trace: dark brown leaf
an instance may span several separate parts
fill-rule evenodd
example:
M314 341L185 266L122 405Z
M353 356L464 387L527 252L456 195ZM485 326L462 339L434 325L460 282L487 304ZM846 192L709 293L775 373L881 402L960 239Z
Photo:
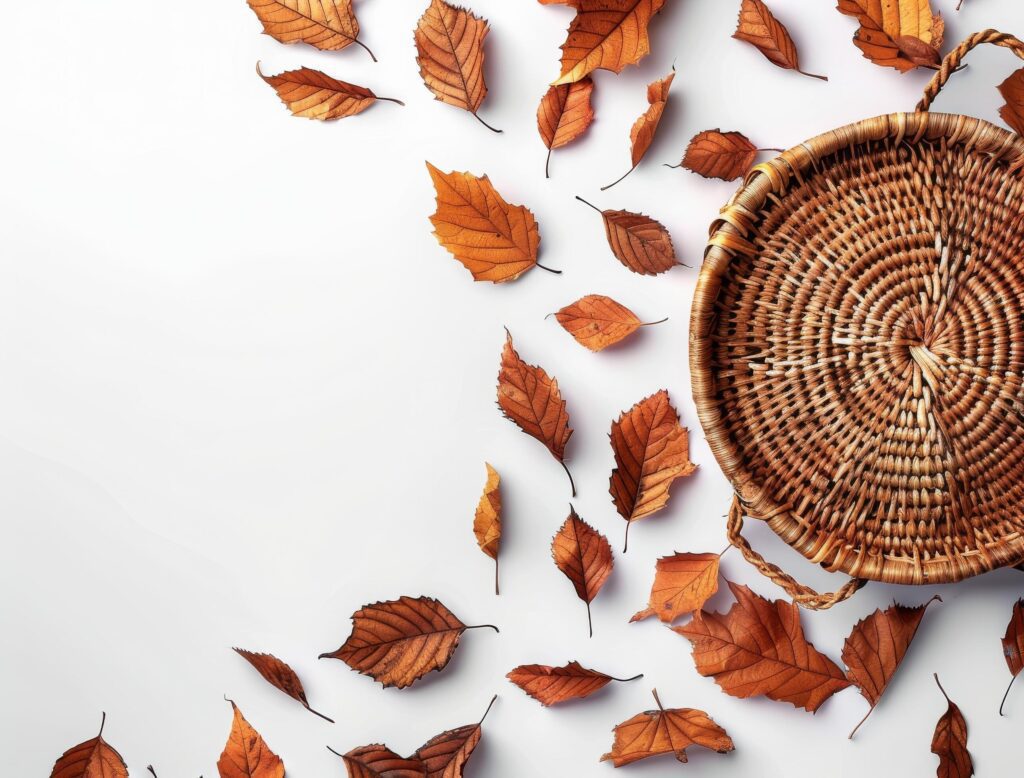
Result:
M332 723L334 721L310 707L301 681L290 666L276 657L269 654L251 652L237 647L232 649L248 661L260 674L269 683L299 702L308 710L318 716Z

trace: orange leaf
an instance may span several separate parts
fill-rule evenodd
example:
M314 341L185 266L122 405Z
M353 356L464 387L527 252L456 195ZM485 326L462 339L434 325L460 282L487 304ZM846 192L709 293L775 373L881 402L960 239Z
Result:
M900 40L904 38L914 38L936 52L933 61L937 62L944 34L944 23L940 14L933 14L928 0L838 0L837 10L846 15L855 17L860 24L853 41L867 59L878 65L894 68L904 73L924 63L921 47Z
M264 33L285 44L302 42L322 50L341 50L354 43L365 49L376 63L375 55L358 39L360 29L352 7L352 0L323 0L313 3L302 0L246 0L264 26Z
M549 177L549 164L552 150L566 145L580 137L589 127L595 117L591 102L594 85L591 78L587 77L575 83L550 86L541 101L537 113L538 130L545 145L549 150L545 166L545 176Z
M635 273L646 275L655 275L665 272L680 263L676 258L670 234L661 223L645 215L622 210L601 210L577 195L577 199L589 206L602 215L608 243L614 255L622 264Z
M798 53L795 45L785 26L779 22L762 0L742 0L737 27L733 35L734 38L751 44L759 50L769 61L781 68L794 70L802 74L827 81L827 77L806 72L800 69Z
M508 204L491 184L487 176L479 177L463 172L444 173L428 162L427 167L434 184L436 195L436 212L430 217L437 241L472 273L474 280L498 283L514 280L536 265L540 238L536 221L531 211L525 206Z
M401 757L382 744L373 744L354 749L345 754L338 754L343 759L349 778L422 778L426 775L424 763L418 757L406 758Z
M501 518L501 511L500 478L497 472L489 463L485 463L487 470L487 480L476 510L473 529L480 549L495 561L495 593L499 595L498 574L498 556L502 531Z
M636 121L632 127L630 134L632 167L616 181L601 188L603 192L618 183L631 173L638 165L652 144L666 106L670 88L675 76L674 67L673 72L664 78L648 85L647 96L649 107Z
M544 444L557 461L561 463L569 478L574 497L575 489L571 474L564 461L565 447L573 431L569 426L569 417L556 380L552 378L541 368L524 362L514 348L511 335L506 329L507 337L502 354L497 391L498 404L505 416L516 424L524 432Z
M759 149L741 133L732 131L724 133L717 129L702 132L691 139L680 165L706 178L716 178L728 181L741 177L753 166Z
M334 721L310 707L301 681L291 667L286 663L274 656L269 654L252 652L238 648L232 649L249 662L260 674L265 680L278 689L299 702L312 713L332 723Z
M400 100L378 97L369 89L332 78L320 71L304 67L297 70L287 71L275 76L264 76L257 64L257 71L261 78L274 89L280 98L295 116L324 121L340 119L361 113L378 100L384 100L404 105Z
M233 723L225 748L217 764L220 778L285 778L285 767L281 759L272 752L258 732L249 724L233 701L229 701L233 711Z
M119 753L103 739L102 734L107 714L103 713L100 730L96 737L79 744L68 750L57 760L52 770L50 778L128 778L127 766Z
M653 16L662 9L666 0L575 0L571 4L578 10L570 25L566 41L562 46L561 73L555 84L577 82L598 68L618 73L628 65L636 63L650 52L648 28Z
M718 590L719 554L711 553L677 553L671 556L659 558L656 563L656 573L649 600L648 608L637 613L630 619L632 623L656 614L663 623L669 624L681 617L701 609L705 603Z
M633 333L640 327L660 323L668 319L663 319L656 322L643 323L632 311L611 298L596 294L586 296L559 310L555 315L558 322L579 343L592 351L598 352L621 341Z
M697 468L689 459L688 430L680 425L678 415L664 389L639 402L612 423L610 438L616 464L610 478L610 494L619 513L627 522L625 554L628 544L628 531L632 523L650 516L665 506L669 498L669 488L675 479L692 474Z
M431 739L417 750L415 756L425 765L425 778L462 778L465 765L469 760L482 737L482 724L497 698L495 694L479 723L459 727L440 734Z
M552 555L556 565L572 583L579 598L586 603L591 638L593 635L590 604L597 595L612 571L613 565L612 551L607 539L579 517L571 507L570 514L554 537L552 543Z
M493 132L501 132L485 122L477 113L487 93L484 77L484 41L489 29L488 23L467 10L451 5L443 0L432 0L418 22L414 35L420 73L425 85L435 95L435 99L468 111Z
M717 725L704 711L688 708L664 709L655 689L654 696L659 709L646 711L614 727L615 736L612 751L602 756L601 761L612 761L616 768L653 756L673 754L680 763L688 762L686 748L694 744L723 754L734 750L733 742L724 729Z
M939 766L937 772L938 778L968 778L974 775L973 762L967 747L967 724L958 706L950 700L935 673L935 680L947 702L947 710L937 722L930 750L939 757Z
M464 631L486 626L498 631L493 625L466 626L438 600L426 597L402 597L398 600L366 605L352 616L353 630L343 645L334 652L321 654L320 658L340 659L353 669L378 681L385 687L406 688L432 670L441 670L448 664Z
M1024 68L1016 70L997 87L1006 103L999 110L1000 115L1006 124L1019 134L1024 135Z
M518 666L508 673L506 677L530 696L546 707L574 699L585 698L595 693L612 681L627 682L643 678L642 674L626 679L615 678L604 673L586 668L574 660L567 665L559 667L534 664Z
M1006 699L1014 681L1024 668L1024 599L1019 599L1012 608L1011 619L1007 626L1002 642L1004 657L1012 677L1002 700L999 711L1001 716Z
M697 612L689 624L671 629L691 640L697 671L705 677L711 676L726 693L741 698L764 695L774 700L787 702L813 712L830 696L850 685L840 668L830 659L816 650L803 634L798 606L782 600L770 601L757 595L745 586L728 582L737 600L727 614Z

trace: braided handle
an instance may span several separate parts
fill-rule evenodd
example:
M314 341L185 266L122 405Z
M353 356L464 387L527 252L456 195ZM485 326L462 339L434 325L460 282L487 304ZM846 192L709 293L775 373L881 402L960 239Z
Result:
M738 496L734 495L728 517L728 537L731 544L737 548L748 562L758 569L761 574L768 578L787 592L796 604L811 610L825 610L847 599L868 582L864 579L853 578L833 593L821 594L797 581L774 564L767 561L753 549L741 533L743 525L743 508Z
M951 74L957 70L966 54L978 45L984 43L990 43L1012 50L1019 58L1024 59L1024 44L1016 36L989 29L971 35L958 46L947 54L936 73L926 87L922 98L916 106L916 112L928 111L932 102L950 78Z

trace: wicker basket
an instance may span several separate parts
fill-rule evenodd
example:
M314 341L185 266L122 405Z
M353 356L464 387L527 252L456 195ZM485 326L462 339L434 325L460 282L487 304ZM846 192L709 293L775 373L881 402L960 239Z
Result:
M971 48L985 42L1009 48L1024 60L1024 42L991 29L972 36L947 56L915 111L872 118L822 134L755 168L712 226L690 320L690 359L696 407L710 446L736 493L728 523L730 539L748 559L805 607L826 608L850 596L868 580L905 584L946 583L1024 561L1024 172L1024 138L976 118L928 112L931 102ZM834 593L818 594L766 561L740 535L744 516L760 519L810 560L854 578Z

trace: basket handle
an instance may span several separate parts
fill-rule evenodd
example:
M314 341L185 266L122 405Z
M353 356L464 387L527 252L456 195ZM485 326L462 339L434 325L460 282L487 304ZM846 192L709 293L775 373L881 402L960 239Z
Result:
M984 43L988 43L1007 48L1014 52L1019 58L1024 59L1024 43L1014 36L991 29L988 29L971 35L945 56L938 70L926 87L922 98L916 106L916 112L924 112L929 110L931 104L948 80L952 73L957 70L966 54L978 45Z
M833 593L820 593L798 582L776 565L765 560L758 552L754 551L747 540L742 537L743 517L743 508L739 496L734 494L728 517L728 539L759 572L786 591L796 604L811 610L824 610L846 600L867 583L867 579L853 578Z

